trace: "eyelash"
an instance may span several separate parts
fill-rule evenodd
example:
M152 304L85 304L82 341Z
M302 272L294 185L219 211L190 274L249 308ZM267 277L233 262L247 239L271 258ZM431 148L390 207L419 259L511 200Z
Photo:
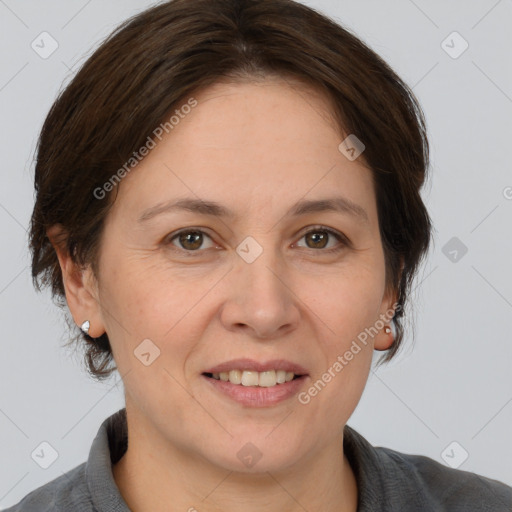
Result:
M350 246L350 242L346 236L334 230L321 225L313 226L313 227L303 234L299 240L303 238L310 233L323 232L327 233L337 239L340 245L334 248L328 249L309 249L310 251L321 252L329 254L337 253L349 246ZM173 245L172 242L178 237L183 234L190 233L200 233L207 236L208 238L212 239L206 232L201 229L191 227L193 228L186 228L168 236L164 241L166 245ZM181 249L175 246L171 248L184 253L188 256L193 256L197 253L203 252L200 249L192 251L192 250Z

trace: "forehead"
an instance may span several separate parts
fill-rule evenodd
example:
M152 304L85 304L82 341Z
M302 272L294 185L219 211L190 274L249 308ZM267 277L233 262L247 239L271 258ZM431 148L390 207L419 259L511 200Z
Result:
M284 145L290 141L307 140L326 147L331 144L333 135L336 141L341 137L340 129L332 115L332 105L327 97L309 85L283 78L271 78L253 82L217 83L198 92L196 97L200 105L189 118L185 118L182 127L194 120L197 128L200 124L203 144L210 143L218 147L231 145L240 148L242 143L247 150L256 148L259 143L264 142L277 154L282 144L282 154L288 148ZM187 133L183 129L176 132L175 143L187 137Z
M374 210L373 182L371 174L362 159L350 161L338 148L344 136L331 115L331 106L327 98L311 88L281 79L254 83L216 84L193 95L198 105L179 117L179 121L173 128L122 182L119 199L126 198L133 212L186 196L208 199L227 205L233 211L274 207L280 203L287 209L299 200L331 197L338 192L365 208L370 216Z

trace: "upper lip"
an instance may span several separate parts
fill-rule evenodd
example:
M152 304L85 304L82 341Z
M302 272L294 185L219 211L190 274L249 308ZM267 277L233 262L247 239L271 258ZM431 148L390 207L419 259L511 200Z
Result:
M258 361L246 358L241 358L239 359L234 359L217 365L205 371L204 373L215 373L228 372L232 370L242 370L262 372L273 370L282 370L292 372L296 375L307 375L308 373L306 369L298 364L284 359L277 359L265 361Z

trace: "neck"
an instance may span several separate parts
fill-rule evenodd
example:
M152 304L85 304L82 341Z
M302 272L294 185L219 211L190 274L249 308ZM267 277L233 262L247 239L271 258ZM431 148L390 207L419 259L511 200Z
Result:
M272 472L248 473L230 471L214 465L206 459L163 441L147 424L141 425L136 421L129 421L129 439L127 452L113 467L114 479L124 499L131 510L138 512L186 511L191 512L227 512L243 510L249 512L264 510L271 512L291 512L309 510L321 510L327 512L357 512L357 485L353 472L343 451L343 432L321 451L285 470Z

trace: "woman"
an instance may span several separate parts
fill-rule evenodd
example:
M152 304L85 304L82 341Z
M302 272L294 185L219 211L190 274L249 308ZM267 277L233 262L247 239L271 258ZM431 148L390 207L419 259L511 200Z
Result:
M431 221L420 194L428 169L428 144L422 111L411 91L381 59L352 34L312 9L288 0L174 0L146 10L117 29L90 58L53 105L41 132L36 165L36 199L30 232L35 284L50 285L56 297L64 298L85 345L90 373L100 380L118 369L125 387L126 408L106 419L93 443L88 461L29 494L10 510L149 511L313 510L332 511L502 511L512 509L512 489L500 482L446 467L430 458L373 447L347 424L365 388L374 350L387 351L383 361L390 361L402 344L404 308L415 273L431 242Z

